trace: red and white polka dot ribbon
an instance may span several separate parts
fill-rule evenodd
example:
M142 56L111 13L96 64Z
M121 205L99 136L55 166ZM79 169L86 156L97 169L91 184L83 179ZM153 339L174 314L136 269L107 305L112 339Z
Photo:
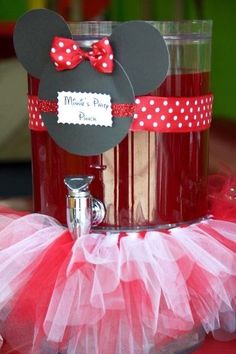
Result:
M131 130L136 131L142 130L164 132L186 132L204 130L209 128L212 120L212 112L213 94L206 94L208 95L193 97L167 97L145 96L137 97L135 101L136 105L133 123L131 129Z
M59 37L54 37L50 54L52 60L56 68L56 70L61 71L75 68L78 65L84 60L89 60L92 66L97 70L102 73L112 73L113 69L113 52L108 38L105 37L90 46L92 47L90 51L85 51L80 48L77 42L71 39Z
M212 120L212 112L213 94L206 94L208 95L193 97L169 97L145 96L137 97L135 101L135 105L131 104L112 104L112 110L113 116L122 118L134 116L133 122L131 127L131 131L147 131L176 133L181 132L201 131L209 128ZM43 100L39 100L37 96L29 96L28 99L29 121L29 128L38 131L45 131L46 129L42 120L41 112L57 113L57 101Z
M42 119L41 112L39 105L39 100L37 96L33 96L29 95L28 98L28 104L29 124L29 129L36 131L45 131L47 130Z

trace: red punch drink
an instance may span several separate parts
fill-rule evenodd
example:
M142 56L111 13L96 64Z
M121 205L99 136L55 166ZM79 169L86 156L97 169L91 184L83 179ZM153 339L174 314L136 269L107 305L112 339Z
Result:
M65 202L66 190L63 183L64 177L70 175L94 175L94 180L91 185L91 194L104 202L106 209L106 218L99 228L116 229L140 229L169 227L174 224L189 222L206 216L207 212L208 139L208 130L197 131L173 133L142 131L130 132L126 138L117 146L100 155L88 157L77 156L69 153L58 147L46 131L40 132L32 131L32 157L34 201L34 211L43 213L53 216L64 224L66 223L65 208ZM167 77L161 86L152 95L164 97L198 97L210 92L210 64L211 22L207 21L188 22L167 22L153 23L163 35L168 45L170 56L170 69ZM38 81L29 76L29 94L35 96L38 92ZM97 35L90 31L86 23L86 34L83 30L83 23L79 27L74 32L78 35Z
M157 193L158 197L157 202L157 209L158 221L161 223L177 223L185 221L192 221L207 215L207 186L208 164L208 130L199 132L183 133L174 134L170 133L159 134L157 140ZM200 96L209 93L209 81L210 77L209 72L196 72L198 73L173 75L169 76L157 92L159 96Z

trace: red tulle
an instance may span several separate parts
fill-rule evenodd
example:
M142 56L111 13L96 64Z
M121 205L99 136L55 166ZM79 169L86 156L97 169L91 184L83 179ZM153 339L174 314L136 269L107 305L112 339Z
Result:
M12 309L10 313L7 317L7 321L3 325L2 333L4 338L11 338L10 344L12 348L19 348L19 353L38 353L40 347L40 353L47 353L47 346L46 339L44 343L45 334L43 328L43 324L47 309L54 288L58 270L68 256L71 248L72 241L68 232L62 234L52 245L48 247L44 254L39 256L42 259L35 259L35 269L33 261L32 265L34 271L31 277L28 281L17 294L13 300L13 304L8 304ZM58 352L58 345L52 345L55 349L55 353Z
M41 215L31 214L20 217L13 214L0 216L6 221L0 232L0 276L3 281L0 285L0 332L5 339L4 354L10 347L22 354L66 353L71 354L108 354L112 353L141 354L151 353L157 350L170 353L186 348L193 339L201 333L201 327L207 332L222 329L232 335L236 330L235 321L227 321L235 316L236 243L234 238L236 233L236 224L226 221L208 220L185 227L176 228L166 232L127 233L123 234L89 234L73 242L69 233L52 218Z

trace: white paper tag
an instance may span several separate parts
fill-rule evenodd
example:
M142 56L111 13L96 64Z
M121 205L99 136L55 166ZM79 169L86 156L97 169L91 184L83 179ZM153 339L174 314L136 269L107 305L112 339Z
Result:
M112 127L112 115L111 100L111 96L107 94L95 93L77 92L63 91L58 93L58 123L67 123L71 124L88 125Z

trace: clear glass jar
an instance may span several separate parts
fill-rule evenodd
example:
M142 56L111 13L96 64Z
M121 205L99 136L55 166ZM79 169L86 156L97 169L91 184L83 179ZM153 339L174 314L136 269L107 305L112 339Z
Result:
M65 207L66 190L63 184L64 177L70 175L94 175L95 178L91 186L91 192L93 196L102 200L106 208L106 217L100 229L120 230L168 228L176 224L190 222L205 217L207 213L208 140L208 130L185 133L158 133L146 131L138 132L129 132L128 136L117 146L100 155L88 157L76 156L65 151L57 145L46 132L31 131L32 141L32 152L34 207L35 211L54 216L62 223L66 224ZM170 55L170 69L164 82L152 95L168 97L169 96L200 96L210 92L211 45L211 21L194 21L172 22L151 22L163 35L168 47ZM75 38L84 46L89 46L93 41L110 34L115 23L109 22L87 22L70 25ZM29 76L29 94L38 95L38 80Z

